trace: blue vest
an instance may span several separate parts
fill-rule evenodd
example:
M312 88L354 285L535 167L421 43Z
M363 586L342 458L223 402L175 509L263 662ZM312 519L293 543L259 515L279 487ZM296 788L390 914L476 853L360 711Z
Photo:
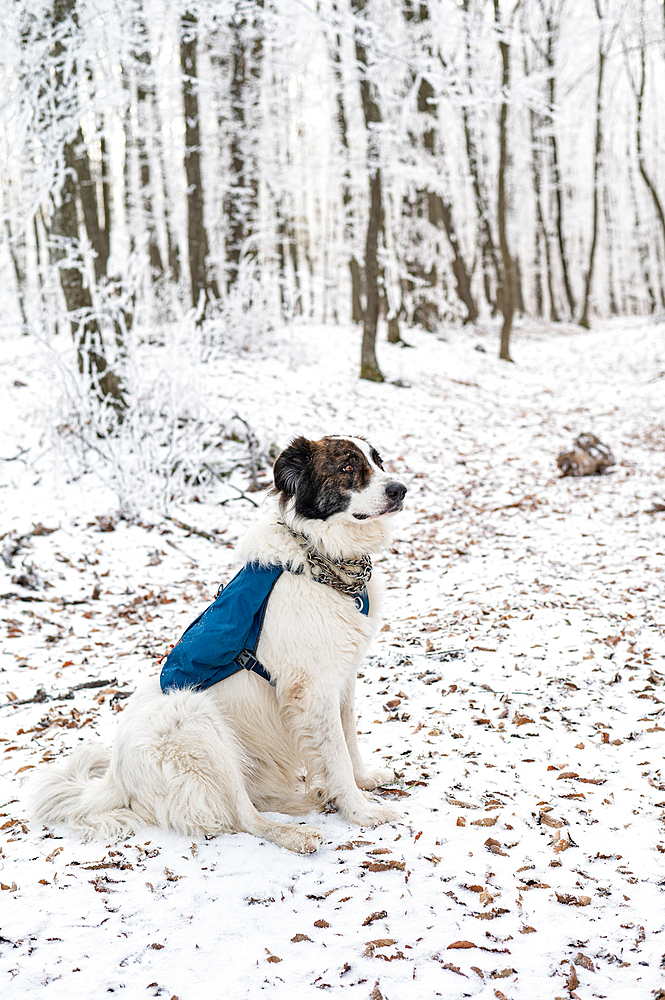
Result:
M160 684L163 692L185 688L204 690L243 668L254 671L272 684L271 677L255 656L270 595L275 584L286 567L279 565L261 566L256 563L249 563L242 568L204 612L190 624L181 638L168 655L160 675ZM366 616L370 610L367 591L354 596L357 609Z

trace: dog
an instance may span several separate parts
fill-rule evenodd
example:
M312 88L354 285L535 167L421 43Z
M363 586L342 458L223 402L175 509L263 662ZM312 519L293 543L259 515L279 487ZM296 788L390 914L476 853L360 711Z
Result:
M372 799L364 793L394 778L393 771L368 768L361 759L356 739L355 684L357 670L379 623L380 588L370 557L389 542L391 517L403 508L406 487L384 470L379 454L364 438L330 436L314 441L299 436L277 457L268 509L239 544L238 553L245 572L278 574L263 610L252 669L240 669L234 659L230 676L216 683L214 671L202 679L177 682L181 665L199 662L187 649L210 636L214 604L192 625L168 657L160 680L153 677L131 697L120 721L112 752L94 744L80 748L62 765L51 765L38 776L31 795L32 816L47 824L62 823L85 838L117 838L146 824L169 828L191 837L245 831L295 852L310 853L319 847L322 832L313 826L273 821L261 813L306 814L332 801L346 819L366 828L400 818L394 806Z

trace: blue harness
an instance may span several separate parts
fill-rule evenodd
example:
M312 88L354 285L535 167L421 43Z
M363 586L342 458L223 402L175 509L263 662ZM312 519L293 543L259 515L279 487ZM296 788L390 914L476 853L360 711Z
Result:
M160 684L163 692L187 688L204 690L242 669L251 670L272 684L270 675L255 656L270 595L275 584L287 567L279 565L261 566L256 563L249 563L221 590L213 603L190 624L181 638L168 655L160 675ZM365 616L369 613L368 591L364 590L353 597L357 609Z

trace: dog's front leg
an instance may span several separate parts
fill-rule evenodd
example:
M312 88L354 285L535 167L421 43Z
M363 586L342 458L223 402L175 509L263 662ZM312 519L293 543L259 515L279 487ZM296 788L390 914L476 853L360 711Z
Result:
M309 693L300 690L298 700L302 720L310 741L316 748L326 775L328 793L346 818L361 826L373 826L400 818L400 812L391 806L368 799L359 789L355 781L354 768L341 719L341 701L338 694L322 704L309 697Z
M389 768L383 768L369 769L361 758L357 741L357 719L355 709L355 679L354 677L343 693L340 712L343 731L352 765L355 783L359 788L369 790L386 783L394 781L395 775L393 770Z

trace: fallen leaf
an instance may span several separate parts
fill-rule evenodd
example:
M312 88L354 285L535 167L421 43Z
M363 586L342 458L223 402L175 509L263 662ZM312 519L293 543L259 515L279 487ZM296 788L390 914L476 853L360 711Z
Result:
M387 911L382 910L380 911L376 911L369 915L363 922L362 926L366 926L371 925L374 921L386 918L387 916Z
M499 978L506 978L511 975L515 974L515 970L511 968L506 968L500 971L494 970L489 976L494 979Z
M527 925L520 928L520 933L522 934L526 934L535 933L536 929L531 926Z
M570 973L566 983L566 985L569 991L573 991L575 989L579 986L579 980L574 966L571 962L570 969Z
M483 817L475 821L472 821L470 825L475 825L485 827L490 827L496 824L498 816L486 816L488 817Z
M469 977L461 971L459 967L455 966L451 963L445 963L441 963L442 968L446 969L464 977L467 978Z
M558 829L564 826L564 821L549 816L548 813L541 811L540 816L540 822L545 825L549 827Z
M579 777L578 773L570 771L562 772L557 776L557 780L568 779L578 778Z
M297 943L303 941L313 941L309 936L305 934L298 933L291 938L291 943Z
M318 928L327 928L331 925L324 919L319 919L314 922L314 926Z
M372 862L366 861L361 864L362 868L372 872L380 872L394 869L401 871L405 871L405 862L394 861L378 862Z
M556 898L560 903L573 906L580 907L589 905L591 901L590 897L584 895L576 896L569 894L556 892Z
M478 947L473 943L466 940L461 940L453 943L447 946L447 950L454 949L468 949Z
M506 852L502 850L499 842L492 838L487 838L489 839L485 841L484 845L488 850L495 854L503 856L508 856Z
M456 822L457 827L462 827L466 826L466 818L463 816L458 816Z
M582 967L590 971L595 972L595 967L591 959L580 952L579 952L574 960L574 964Z

